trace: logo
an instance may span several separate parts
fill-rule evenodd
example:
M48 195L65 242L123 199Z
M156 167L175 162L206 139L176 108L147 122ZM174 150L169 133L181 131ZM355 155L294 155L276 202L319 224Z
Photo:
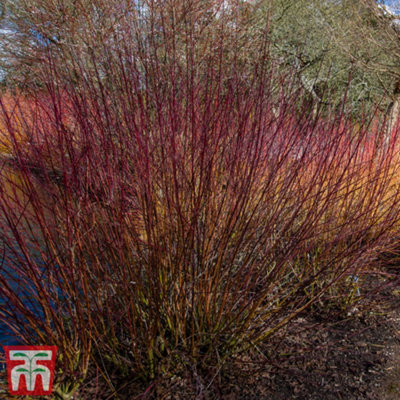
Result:
M31 396L42 395L47 395L51 394L53 384L57 346L4 346L7 368L9 391L11 395L27 395Z

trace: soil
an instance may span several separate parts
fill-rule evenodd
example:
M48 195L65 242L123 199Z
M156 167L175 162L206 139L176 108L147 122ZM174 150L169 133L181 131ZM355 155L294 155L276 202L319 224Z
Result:
M319 314L313 316L307 315L298 318L288 331L275 339L275 347L271 347L271 342L265 345L259 345L254 353L239 357L222 372L222 377L214 380L211 385L201 380L191 385L180 382L165 388L153 397L159 399L183 400L190 399L212 400L216 399L231 400L360 400L364 399L383 400L400 400L400 297L398 293L389 303L391 309L376 305L371 312L360 312L356 307L347 315L332 321L332 313L327 321ZM187 390L192 386L193 391Z
M352 400L370 399L379 400L400 400L400 309L381 312L377 311L361 316L353 315L333 323L317 323L310 329L310 322L303 318L299 318L280 344L278 356L271 355L271 350L259 345L258 353L246 358L237 359L237 367L232 369L232 374L226 376L223 392L220 397L227 400L243 399L250 400L254 399L283 400L335 400L339 399Z

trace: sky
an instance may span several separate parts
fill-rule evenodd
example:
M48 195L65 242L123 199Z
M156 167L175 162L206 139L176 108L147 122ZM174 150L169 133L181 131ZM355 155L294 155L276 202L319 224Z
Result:
M386 0L382 2L385 4L385 5L388 11L393 13L394 14L400 14L400 0Z

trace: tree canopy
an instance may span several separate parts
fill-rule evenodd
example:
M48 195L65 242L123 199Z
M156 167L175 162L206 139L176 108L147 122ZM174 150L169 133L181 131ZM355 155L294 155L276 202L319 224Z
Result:
M330 106L338 106L346 95L350 99L351 108L357 112L363 107L379 104L384 110L397 95L400 78L400 26L393 15L389 13L375 0L262 0L243 3L242 13L239 19L235 16L237 22L240 26L232 27L233 34L242 41L242 57L249 62L254 54L258 37L264 33L267 26L270 43L270 59L274 68L296 74L297 84L305 89L311 100L318 100ZM75 52L86 53L90 64L90 54L97 51L98 43L109 42L112 47L118 43L118 26L123 18L137 18L138 13L128 11L140 8L145 12L145 3L126 1L120 2L97 0L64 0L60 2L51 0L5 0L0 11L4 28L1 32L0 66L4 72L4 82L8 85L23 85L41 81L39 66L48 50L70 53L71 63ZM212 41L212 29L218 29L217 18L222 9L220 2L204 0L202 4L204 26L199 27L197 40ZM192 12L190 2L186 4L187 12ZM206 54L201 54L200 60L206 60ZM169 8L162 1L160 7ZM177 26L183 22L176 21Z

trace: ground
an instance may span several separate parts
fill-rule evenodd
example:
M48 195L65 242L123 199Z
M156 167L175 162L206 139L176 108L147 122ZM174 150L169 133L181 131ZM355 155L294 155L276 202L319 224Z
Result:
M224 391L224 399L307 400L334 400L338 399L353 400L369 399L380 400L391 400L400 399L400 312L397 308L390 311L381 312L377 311L361 316L353 316L330 323L318 323L312 328L306 319L300 318L291 329L291 334L285 338L280 347L285 353L277 357L272 366L266 367L269 357L266 349L260 346L259 357L253 356L246 368L242 360L238 360L238 366Z
M197 390L190 392L183 382L176 381L167 395L163 395L159 392L154 398L184 400L188 399L261 400L360 400L364 399L383 400L400 400L400 303L399 299L391 303L390 307L375 306L373 311L362 313L355 308L350 315L339 318L333 322L316 317L300 316L283 337L275 339L276 348L271 347L271 343L260 345L252 355L241 356L225 370L221 379L215 380L211 386L202 383L195 385Z

